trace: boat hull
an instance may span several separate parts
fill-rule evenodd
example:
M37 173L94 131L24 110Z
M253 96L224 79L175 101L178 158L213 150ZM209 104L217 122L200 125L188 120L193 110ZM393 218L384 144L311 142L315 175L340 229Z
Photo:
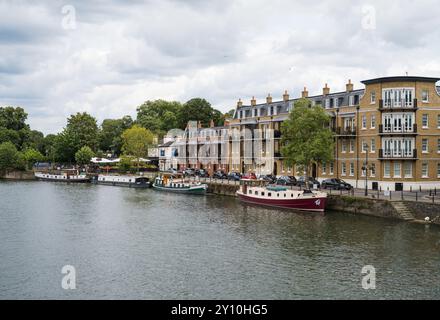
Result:
M184 188L180 188L168 187L160 186L153 184L153 188L159 191L171 192L175 193L186 194L191 194L202 195L206 194L207 190L208 189L202 186L198 187Z
M318 212L324 212L327 199L326 197L320 197L297 199L269 199L253 197L245 195L241 193L236 193L241 201L248 203L265 206L281 208L291 209L303 211Z
M118 182L104 181L100 181L92 180L92 183L99 185L112 186L122 187L135 188L143 188L143 189L152 187L150 183L138 183L140 184L134 183L128 183Z
M77 178L73 179L67 178L48 178L37 176L36 175L36 179L40 181L56 182L75 183L88 183L90 182L90 178Z

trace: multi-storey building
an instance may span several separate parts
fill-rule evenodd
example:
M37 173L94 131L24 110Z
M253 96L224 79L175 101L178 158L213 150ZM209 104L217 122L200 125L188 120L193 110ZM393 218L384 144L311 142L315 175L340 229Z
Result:
M332 117L331 126L335 134L335 148L334 161L330 163L322 163L314 166L311 174L319 179L336 177L344 179L357 187L365 187L366 182L371 189L394 190L417 188L432 188L438 186L440 178L440 87L435 86L439 78L403 76L380 78L362 81L366 89L354 90L351 80L347 83L345 92L332 93L326 83L321 95L309 96L306 87L300 96L310 99L312 103L322 105ZM257 137L253 135L232 135L229 166L229 170L245 172L252 171L258 174L301 175L295 168L290 168L285 165L280 152L281 124L286 119L296 99L290 99L286 90L281 101L273 101L269 94L264 104L258 104L253 97L249 105L245 105L239 99L233 119L229 122L229 131L236 131L260 129L263 134ZM262 147L250 153L245 150L246 140L262 139ZM271 128L272 136L266 138L264 131ZM266 148L268 139L273 139L272 148ZM266 161L258 161L262 158L272 159L270 164Z

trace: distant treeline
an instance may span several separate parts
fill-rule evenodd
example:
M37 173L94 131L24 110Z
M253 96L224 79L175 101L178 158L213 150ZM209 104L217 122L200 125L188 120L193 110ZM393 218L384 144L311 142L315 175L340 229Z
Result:
M215 126L223 125L225 117L232 114L233 110L225 114L213 108L209 102L200 98L194 98L184 103L163 100L147 101L137 108L137 116L134 121L131 116L125 116L119 119L106 119L98 126L97 119L85 112L72 115L67 119L67 124L60 133L45 135L41 132L32 129L26 122L28 115L22 107L0 107L0 170L18 169L19 170L30 169L35 162L49 161L49 162L86 164L93 155L102 157L109 153L118 156L122 154L134 156L146 156L146 149L145 141L151 144L154 136L160 138L170 130L176 128L184 129L189 121L201 121L204 126L208 126L213 119Z

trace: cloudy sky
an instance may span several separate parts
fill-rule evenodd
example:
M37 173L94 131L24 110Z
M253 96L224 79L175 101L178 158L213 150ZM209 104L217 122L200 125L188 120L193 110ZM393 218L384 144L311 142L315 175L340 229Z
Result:
M0 0L0 106L11 105L26 108L32 128L48 133L58 132L65 125L67 116L78 111L87 111L99 119L136 115L136 107L148 99L175 99L183 102L193 97L204 97L220 110L225 112L234 107L238 98L248 101L253 95L261 102L269 92L276 100L287 89L292 96L297 97L305 84L312 94L319 94L327 81L332 91L344 90L347 79L351 78L357 88L363 87L358 81L378 76L403 75L407 72L411 75L440 76L440 5L434 0L357 1L347 0L322 1L240 0L219 0L73 1L46 1Z

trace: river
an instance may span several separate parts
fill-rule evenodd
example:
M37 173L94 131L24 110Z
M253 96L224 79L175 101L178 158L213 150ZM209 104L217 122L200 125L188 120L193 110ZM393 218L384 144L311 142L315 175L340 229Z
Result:
M263 208L243 204L234 198L213 195L193 196L164 193L153 190L139 190L119 187L41 182L0 182L0 299L389 299L440 299L440 227L417 225L382 219L332 212L322 215ZM60 272L65 265L74 266L76 290L64 290L61 285L64 275ZM375 270L375 289L365 290L362 285L362 267L372 265Z

